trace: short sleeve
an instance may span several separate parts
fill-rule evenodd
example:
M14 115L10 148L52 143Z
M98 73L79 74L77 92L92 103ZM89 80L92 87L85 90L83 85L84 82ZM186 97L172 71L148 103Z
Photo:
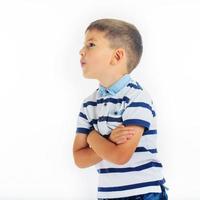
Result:
M152 122L153 118L155 115L155 113L152 108L153 103L149 94L144 90L140 90L136 97L132 97L129 102L128 105L122 115L122 120L123 125L127 126L128 125L136 125L145 127L145 131L149 129Z
M80 133L87 134L93 130L93 127L89 121L86 115L86 111L85 113L86 108L83 106L86 104L82 103L79 114L78 115L76 126L76 133Z

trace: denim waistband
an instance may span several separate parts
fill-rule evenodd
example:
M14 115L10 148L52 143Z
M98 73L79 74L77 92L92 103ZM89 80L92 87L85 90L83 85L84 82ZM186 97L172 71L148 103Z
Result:
M158 198L160 199L167 200L168 199L166 191L166 188L168 191L168 188L166 186L162 185L160 185L161 189L161 193L151 193L139 195L129 197L115 198L110 199L106 198L98 198L98 200L144 200L147 198L144 198L151 194L155 194L156 196L156 194L160 196L162 198ZM152 199L151 197L150 199Z

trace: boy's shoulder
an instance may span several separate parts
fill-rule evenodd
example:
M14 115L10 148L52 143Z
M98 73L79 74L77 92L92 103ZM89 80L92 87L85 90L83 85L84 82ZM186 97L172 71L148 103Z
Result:
M140 83L134 79L132 79L130 83L127 86L129 87L128 92L130 99L131 100L133 101L142 98L140 99L145 99L151 101L152 101L152 98L149 92L144 85Z

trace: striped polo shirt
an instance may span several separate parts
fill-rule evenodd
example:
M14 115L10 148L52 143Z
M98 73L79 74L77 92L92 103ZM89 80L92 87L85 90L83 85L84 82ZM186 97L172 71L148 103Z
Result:
M131 78L129 74L125 74L109 88L104 88L100 83L98 88L93 93L83 100L77 122L77 126L76 133L88 134L92 130L94 129L102 135L108 135L115 128L121 124L126 126L131 125L136 125L143 126L145 129L137 147L130 160L126 163L122 165L115 164L106 160L101 161L95 165L99 176L98 181L98 187L97 198L116 198L125 197L154 192L162 192L159 185L166 183L162 173L162 165L157 156L157 151L156 140L157 136L156 121L156 114L154 105L150 95L139 83Z

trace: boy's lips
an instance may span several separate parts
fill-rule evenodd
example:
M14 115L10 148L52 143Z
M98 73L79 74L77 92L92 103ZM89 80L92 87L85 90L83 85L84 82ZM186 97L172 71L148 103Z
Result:
M86 62L81 60L80 63L82 67L85 63L86 65Z

